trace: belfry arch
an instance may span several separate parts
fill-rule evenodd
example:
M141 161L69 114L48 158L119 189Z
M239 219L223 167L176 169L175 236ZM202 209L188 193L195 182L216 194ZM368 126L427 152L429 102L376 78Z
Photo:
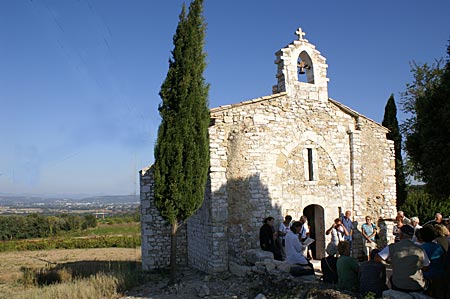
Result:
M311 58L306 51L302 51L299 56L297 60L298 81L311 84L314 84L314 67Z

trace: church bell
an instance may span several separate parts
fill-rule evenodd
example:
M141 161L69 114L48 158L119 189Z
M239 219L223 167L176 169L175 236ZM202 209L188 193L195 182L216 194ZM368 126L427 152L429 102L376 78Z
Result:
M307 65L303 60L299 62L297 66L298 66L299 70L298 68L298 73L301 74L305 74L305 69L310 69L310 67L311 66Z

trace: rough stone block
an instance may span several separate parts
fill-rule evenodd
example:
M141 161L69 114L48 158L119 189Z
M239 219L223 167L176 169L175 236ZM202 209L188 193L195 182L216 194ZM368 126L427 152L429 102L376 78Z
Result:
M239 277L243 277L247 275L247 273L251 272L251 267L237 264L233 262L230 262L229 265L229 271L234 275Z
M274 262L280 262L278 263L277 264L277 268L278 270L283 272L290 273L290 270L292 265L285 262L281 262L274 260Z
M261 249L250 249L252 250L247 250L244 255L247 262L253 265L254 265L258 262L262 262L266 260L273 260L274 258L273 253L268 251L264 251Z

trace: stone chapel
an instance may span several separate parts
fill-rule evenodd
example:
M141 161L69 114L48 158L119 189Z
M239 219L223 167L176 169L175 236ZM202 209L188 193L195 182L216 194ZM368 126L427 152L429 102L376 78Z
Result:
M353 235L353 257L362 256L362 242L360 230L366 215L370 215L381 229L382 240L386 242L392 238L392 232L388 233L396 214L395 161L393 141L386 139L387 128L329 97L326 58L304 37L305 33L299 28L296 32L298 38L275 54L277 67L276 84L271 95L211 109L210 142L210 167L208 184L203 205L185 224L178 238L178 261L209 273L215 273L228 270L230 263L243 263L245 251L259 248L259 230L265 217L274 216L276 230L287 213L297 221L301 215L307 216L312 238L316 240L312 247L314 258L319 259L324 256L329 237L324 234L336 218L350 209L356 229ZM140 171L142 224L142 263L145 270L169 266L170 228L159 214L153 202L153 190L152 167Z

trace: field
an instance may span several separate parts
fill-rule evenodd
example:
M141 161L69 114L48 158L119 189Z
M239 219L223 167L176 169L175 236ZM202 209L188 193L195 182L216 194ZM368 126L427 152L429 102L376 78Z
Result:
M96 228L90 228L86 230L78 231L74 231L66 234L66 236L71 237L97 236L104 235L140 235L140 223L130 222L132 223L127 223L107 224L99 223Z
M139 245L122 248L113 244L112 248L55 249L25 250L23 244L52 244L56 238L12 241L2 242L10 245L2 247L9 249L0 253L0 299L6 298L29 299L38 298L42 299L75 298L118 298L121 292L140 282L144 275L141 269L141 253ZM139 239L139 223L121 223L119 224L100 224L96 227L88 230L71 232L56 239L62 241L66 244L89 244L98 247L98 240L110 240L128 238Z
M0 253L0 298L14 298L24 292L31 290L36 289L36 286L24 284L24 276L25 272L35 270L57 268L66 268L68 272L77 273L90 273L95 274L112 270L133 270L140 269L141 253L139 248L97 248L93 249L76 249L54 250L8 252Z
M78 230L67 232L58 236L54 237L34 239L4 241L0 241L0 252L11 251L41 250L60 249L76 249L99 248L119 247L122 248L133 248L141 246L140 233L140 228L139 223L134 222L132 223L106 224L98 224L97 227L84 230Z

